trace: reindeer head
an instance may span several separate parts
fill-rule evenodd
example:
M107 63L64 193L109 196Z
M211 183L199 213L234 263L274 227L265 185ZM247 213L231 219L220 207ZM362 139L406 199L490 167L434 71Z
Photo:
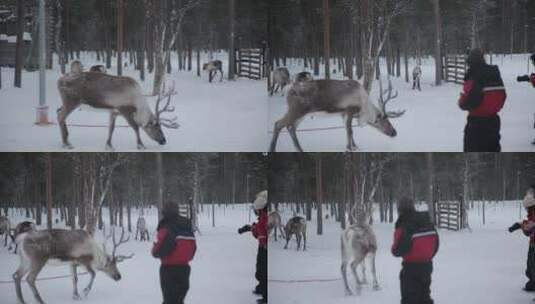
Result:
M71 64L70 69L71 74L75 74L83 72L83 67L82 63L78 60L74 60Z
M174 112L175 108L170 105L171 97L176 94L174 81L172 85L167 92L164 84L161 92L159 93L158 98L156 103L155 114L149 122L143 126L143 129L150 138L162 145L166 144L166 139L164 134L162 130L162 126L169 128L176 129L180 126L176 121L176 116L170 119L161 117L161 114L165 112ZM166 99L165 103L160 110L162 99Z
M116 255L116 251L119 246L129 241L130 237L124 238L124 229L125 228L121 227L121 232L119 241L116 240L115 230L113 226L108 236L106 236L105 229L103 231L105 241L103 245L103 249L106 256L105 257L106 261L103 265L101 264L98 270L102 271L111 278L116 281L120 280L122 276L117 267L117 264L127 259L133 258L134 254L131 254L127 256L121 255ZM111 254L106 253L106 243L111 237L113 244L113 249Z
M389 118L397 118L401 116L405 113L405 110L401 111L386 111L386 104L390 101L398 96L398 92L392 93L392 85L390 79L389 82L388 89L383 91L382 83L380 79L379 82L380 93L379 102L379 109L372 114L369 118L368 124L380 131L382 133L390 137L394 137L397 136L397 132L390 122Z

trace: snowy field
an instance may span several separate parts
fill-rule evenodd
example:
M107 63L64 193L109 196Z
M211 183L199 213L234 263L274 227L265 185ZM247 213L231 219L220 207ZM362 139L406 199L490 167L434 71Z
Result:
M412 91L412 84L404 82L404 66L402 65L402 78L392 78L393 88L399 91L399 97L388 104L387 109L407 109L405 115L391 121L398 132L397 138L389 138L371 127L355 128L355 140L360 151L403 152L429 151L434 152L463 152L463 134L467 113L458 109L457 102L461 89L461 85L446 83L439 87L434 87L434 60L429 58L422 61L422 92ZM528 55L515 55L513 56L493 56L493 63L499 66L507 91L508 97L505 105L500 114L502 120L501 141L503 151L535 151L535 146L530 144L535 136L533 128L533 116L535 112L535 89L528 83L516 83L517 76L533 72L533 66L528 67ZM346 151L346 132L340 115L317 114L306 116L298 129L307 129L341 127L336 129L307 132L298 132L298 137L303 148L306 152L327 151ZM287 109L285 97L276 94L269 101L269 115L268 132L270 138L274 122L283 116ZM284 130L279 139L277 151L295 151L289 134ZM300 62L294 61L288 66L292 75L303 70L302 59ZM377 103L378 85L375 81L371 99ZM330 77L334 79L342 77L339 72ZM409 65L409 72L412 76L413 61ZM382 60L382 72L386 71L386 64ZM321 75L315 79L322 79Z
M486 211L486 225L482 224L481 210L478 206L469 212L469 220L473 231L456 232L440 230L440 249L434 260L433 282L431 288L435 303L469 303L473 304L494 303L508 303L512 304L531 303L535 295L524 292L522 288L526 281L524 274L529 240L519 230L511 234L506 230L512 223L519 220L519 202L487 204ZM280 304L337 304L364 303L368 304L391 303L400 303L399 272L401 268L401 259L393 257L390 252L394 227L393 223L378 223L377 217L373 227L377 237L379 247L376 262L378 279L381 289L375 292L370 285L364 287L360 296L345 296L340 271L340 226L331 218L324 221L324 235L316 236L316 221L308 222L307 228L308 234L307 251L296 251L294 239L288 250L284 250L282 241L275 242L271 239L269 245L269 280L270 302ZM275 282L274 280L290 281L295 280L311 280L314 282L302 283ZM289 219L292 213L287 210L283 215L283 223ZM352 275L348 273L350 286L355 287L355 282ZM313 280L331 280L335 281L315 282ZM368 281L372 276L368 271Z
M251 293L257 282L254 277L257 246L257 242L250 234L238 235L236 229L249 222L250 205L230 205L226 208L221 207L215 209L216 227L212 227L211 209L206 207L200 217L200 228L202 235L197 235L197 253L191 264L190 289L186 299L186 303L253 303L256 297ZM98 271L93 288L87 298L80 302L88 304L136 304L161 303L161 294L159 282L159 261L151 256L150 251L157 223L156 209L153 208L146 217L149 230L151 234L151 242L131 241L119 247L118 254L136 253L133 259L122 262L118 267L122 275L122 280L117 283L101 272ZM11 276L18 267L19 258L5 249L2 242L0 248L0 304L16 304L15 286L11 281ZM73 303L71 278L66 278L38 281L37 286L45 303L62 304ZM69 267L64 265L56 266L47 264L37 279L71 274ZM27 283L23 281L23 293L28 304L36 303ZM79 276L78 286L81 293L89 281L88 275ZM16 216L12 220L21 221L24 217ZM133 221L137 221L137 212L133 212ZM78 272L85 272L84 268L80 267ZM250 220L256 220L253 213ZM103 237L99 231L97 238ZM104 214L105 221L108 216Z
M242 78L232 81L226 80L209 83L207 73L203 71L201 79L196 76L195 57L192 72L176 70L176 53L170 60L174 65L172 74L167 74L167 82L175 81L177 93L173 100L176 109L175 113L181 126L179 129L164 129L167 139L167 145L160 146L141 131L143 141L148 151L226 152L230 151L253 152L267 150L267 135L260 130L265 130L267 122L266 83ZM3 86L0 90L0 151L65 151L62 147L59 128L56 124L44 127L34 125L38 100L38 72L23 72L21 89L13 87L14 70L10 68L1 68ZM75 111L68 118L67 123L103 127L69 127L69 138L76 151L104 151L108 132L107 128L109 116L106 111L95 111L87 107ZM49 108L49 121L56 123L56 109L62 104L56 84L61 74L56 60L53 70L47 70L46 79L46 95ZM116 151L137 151L134 131L128 127L115 128L113 143ZM135 78L141 85L145 94L151 94L153 74L147 74L144 82L139 81L139 73L131 65L123 69L123 74ZM82 54L81 60L86 69L95 64L104 64L96 61L96 53ZM226 53L215 53L214 58L222 61L225 78L228 73ZM117 121L117 126L127 126L126 121L120 117ZM153 111L156 98L150 98L149 102ZM116 66L107 72L116 75ZM209 61L206 53L200 63Z

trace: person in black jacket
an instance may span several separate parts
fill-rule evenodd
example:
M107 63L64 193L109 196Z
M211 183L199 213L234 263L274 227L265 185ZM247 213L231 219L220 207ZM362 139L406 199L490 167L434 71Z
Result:
M439 238L428 212L418 212L415 210L414 203L411 198L403 197L398 201L398 219L395 225L394 239L391 251L394 256L403 258L402 267L400 275L401 304L434 304L430 294L431 276L433 269L432 259L436 255L439 245Z
M158 224L156 241L153 246L152 251L152 255L161 260L160 273L160 281L163 298L163 304L183 304L187 293L189 289L189 279L191 270L189 263L194 257L196 250L196 243L192 228L191 220L179 215L178 204L170 202L165 204L162 210L162 218Z
M497 66L488 65L485 61L484 56L484 52L480 49L473 49L468 56L467 63L469 68L465 77L463 85L463 91L458 102L461 109L468 112L467 122L464 133L464 152L501 152L500 137L501 122L498 113L503 107L507 96L502 78L499 70Z

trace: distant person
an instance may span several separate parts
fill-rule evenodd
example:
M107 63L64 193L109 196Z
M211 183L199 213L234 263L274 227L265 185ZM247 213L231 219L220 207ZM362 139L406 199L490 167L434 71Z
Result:
M535 200L534 196L535 190L535 183L526 191L526 194L523 200L523 205L527 212L527 218L521 222L516 223L509 227L509 232L513 232L516 230L521 229L525 235L529 237L529 248L527 258L527 267L525 273L528 279L528 281L525 285L523 289L526 291L531 292L535 291L535 230Z
M238 230L239 235L240 234L251 231L253 235L258 241L259 244L258 249L256 263L256 271L255 276L259 283L258 284L253 292L254 293L263 297L256 302L259 304L263 304L267 303L267 293L268 289L267 280L267 224L268 220L267 207L268 191L263 191L258 193L253 205L255 213L258 217L258 221L250 225L245 225Z
M153 246L152 251L152 255L161 260L160 273L160 282L163 298L163 304L183 304L187 293L189 289L190 268L189 263L194 257L196 250L196 243L192 228L191 220L179 215L178 204L170 202L164 205L161 212L162 218L158 224L156 241Z
M420 64L417 64L414 68L412 72L413 78L413 90L417 89L420 91L421 91L420 80L421 80L422 72Z
M481 49L475 49L470 52L467 59L468 69L464 79L463 89L458 103L461 109L469 112L464 132L464 152L501 152L500 137L500 131L501 125L500 118L498 114L504 105L507 96L502 78L499 70L497 66L489 65L485 62L484 53Z
M395 225L394 239L391 251L394 256L403 258L402 267L400 275L401 304L433 304L430 288L433 268L432 260L439 248L439 239L438 234L431 220L428 212L418 212L415 210L414 203L411 198L403 197L398 203L398 219Z
M535 86L535 73L531 73L531 75L526 75L517 77L517 81L520 82L530 82L534 88ZM530 60L534 67L535 67L535 53L534 53L530 56ZM535 138L532 142L533 145L535 145ZM535 127L535 114L534 116L534 129Z

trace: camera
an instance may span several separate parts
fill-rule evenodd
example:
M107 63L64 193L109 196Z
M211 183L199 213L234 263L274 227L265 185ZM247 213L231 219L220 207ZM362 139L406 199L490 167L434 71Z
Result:
M520 229L521 227L520 223L514 223L510 228L509 226L508 231L511 233L515 231Z
M528 75L524 75L522 76L518 76L517 78L517 82L530 82L530 76Z

